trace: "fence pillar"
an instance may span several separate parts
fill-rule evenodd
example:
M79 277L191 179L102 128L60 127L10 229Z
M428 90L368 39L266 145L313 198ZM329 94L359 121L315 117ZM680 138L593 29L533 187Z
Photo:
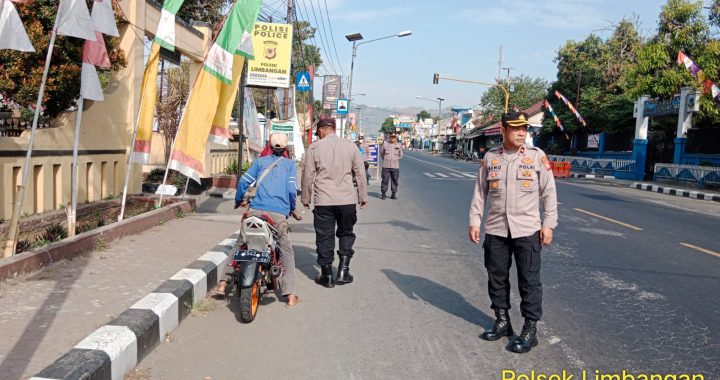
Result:
M602 156L605 152L606 137L606 133L605 132L601 132L599 137L598 150L599 155Z
M648 139L634 139L633 144L633 160L635 160L635 170L634 174L635 176L634 180L643 180L645 175L645 168L647 156Z
M685 152L685 146L687 138L683 137L681 138L675 138L674 141L674 154L673 163L676 164L682 164L682 157L684 156Z

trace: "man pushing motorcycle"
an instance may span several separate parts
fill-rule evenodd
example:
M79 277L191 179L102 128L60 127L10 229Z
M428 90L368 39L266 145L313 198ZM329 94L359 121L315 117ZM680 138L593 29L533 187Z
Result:
M295 289L295 262L293 248L289 238L289 226L287 220L289 216L293 216L297 221L302 219L295 213L297 192L296 179L296 169L293 161L284 157L287 151L288 139L287 135L282 133L272 133L270 137L271 155L258 158L239 180L235 200L235 208L249 206L246 216L254 216L261 217L266 214L272 221L278 231L278 241L280 249L280 258L283 264L282 289L282 295L287 298L287 306L296 306L299 301ZM216 289L217 293L223 294L228 281L222 280Z

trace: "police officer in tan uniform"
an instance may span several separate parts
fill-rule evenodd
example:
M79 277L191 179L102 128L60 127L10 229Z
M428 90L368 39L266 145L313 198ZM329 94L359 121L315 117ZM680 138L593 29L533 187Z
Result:
M404 150L402 144L397 141L397 133L390 133L390 141L383 142L380 152L382 160L381 199L386 199L386 194L389 183L391 186L391 199L397 199L397 192L399 180L400 167L399 162L404 156Z
M302 188L301 202L308 209L313 202L314 226L316 232L317 262L321 268L321 274L314 279L317 284L329 288L339 285L351 283L353 278L349 271L349 263L354 254L353 246L356 236L353 229L357 219L357 204L361 209L367 206L367 182L360 180L353 181L353 178L361 179L365 177L364 159L356 145L349 140L342 139L335 134L335 118L319 120L317 132L320 139L309 146L305 154L301 184ZM339 241L339 261L337 277L333 276L332 264L334 260L335 236Z
M480 230L485 204L489 203L485 224L484 259L488 275L488 291L496 319L493 329L485 332L480 337L485 340L494 341L506 336L510 337L514 334L509 317L510 299L509 271L514 257L517 271L518 287L522 301L520 305L521 313L525 320L521 334L510 344L510 350L517 353L528 353L537 343L537 322L542 316L542 286L540 281L541 249L552 242L553 230L557 225L557 199L554 178L547 158L543 151L537 148L525 145L529 117L524 113L512 112L502 115L503 145L487 152L478 177L469 213L469 237L472 242L480 244ZM539 211L542 204L542 217Z

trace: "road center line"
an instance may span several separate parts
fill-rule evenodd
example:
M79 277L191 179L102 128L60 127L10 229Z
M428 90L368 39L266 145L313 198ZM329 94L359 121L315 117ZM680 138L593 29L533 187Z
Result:
M639 227L622 222L614 219L597 214L589 211L577 208L574 208L576 211L590 215L603 220L618 224L619 225L638 231L642 231L643 229Z
M407 155L405 157L422 162L433 165L438 166L447 170L449 170L453 172L459 173L461 174L465 172L458 170L442 165L428 161L420 159Z
M688 248L690 248L700 252L704 253L718 257L720 257L720 253L719 253L703 248L687 243L679 243L679 244Z

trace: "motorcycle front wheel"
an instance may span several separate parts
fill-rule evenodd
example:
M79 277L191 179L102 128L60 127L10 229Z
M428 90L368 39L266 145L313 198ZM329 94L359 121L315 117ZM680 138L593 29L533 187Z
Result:
M260 300L260 281L258 280L249 288L240 288L240 311L241 321L245 323L249 323L253 321L257 313Z

